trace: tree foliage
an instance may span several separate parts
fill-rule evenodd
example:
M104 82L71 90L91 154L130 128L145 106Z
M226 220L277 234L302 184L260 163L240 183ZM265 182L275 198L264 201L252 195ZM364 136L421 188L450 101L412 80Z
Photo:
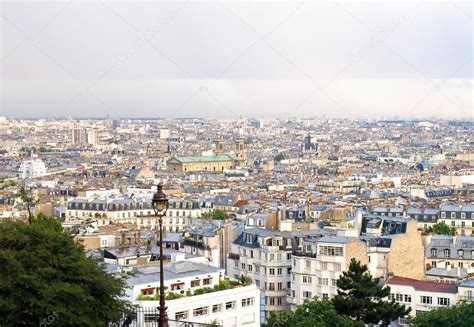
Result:
M280 162L285 159L285 156L281 153L277 154L274 158L274 159L276 162Z
M342 327L363 326L365 325L361 322L354 321L343 315L339 315L336 311L333 303L329 300L321 300L314 299L310 300L307 300L294 311L286 310L279 313L272 313L267 320L266 326L271 327L275 326L284 327L305 327L309 326L320 327L327 327L338 326Z
M416 317L412 321L412 325L415 327L430 327L434 326L445 327L469 327L474 326L474 303L470 302L468 303L462 302L451 307L441 308L436 308L427 312L417 313Z
M389 301L385 300L390 293L390 288L381 286L378 279L371 276L366 265L362 265L352 257L350 264L349 270L344 272L337 282L338 293L332 300L334 304L336 311L340 314L346 315L358 321L362 321L367 324L371 323L374 324L382 321L382 325L387 325L392 321L405 316L410 312L410 309L393 301Z
M454 227L449 227L445 222L441 221L442 222L437 223L432 226L425 228L425 233L430 233L442 235L454 235L456 230L455 229Z
M224 220L228 219L228 213L222 210L216 209L215 210L203 214L201 218L208 219Z
M41 214L32 218L30 224L17 221L0 223L0 326L38 326L47 321L49 326L104 326L109 322L119 320L130 308L129 303L123 300L125 283L123 279L112 276L99 267L96 261L86 257L82 247L74 241L72 237L63 232L61 224L53 218Z
M27 209L28 213L28 220L30 224L32 219L32 215L31 208L32 208L38 204L38 200L34 200L33 197L32 192L31 190L27 190L26 188L22 186L16 196L20 198L25 205Z

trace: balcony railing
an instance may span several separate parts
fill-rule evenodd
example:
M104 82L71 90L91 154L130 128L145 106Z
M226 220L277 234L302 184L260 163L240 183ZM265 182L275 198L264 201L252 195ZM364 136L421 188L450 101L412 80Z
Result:
M159 327L159 311L157 307L136 307L132 313L118 322L110 322L109 324L110 326L133 327ZM185 319L181 320L168 319L168 326L171 327L219 327L223 325L217 324L211 324L191 322Z
M210 247L206 245L201 241L196 240L192 238L185 238L182 243L184 245L198 248L204 250L210 250Z
M315 258L317 257L316 253L306 252L299 251L297 250L293 250L292 252L292 256L303 257Z
M239 260L240 259L240 255L238 254L233 253L229 253L228 256L228 258L235 260Z

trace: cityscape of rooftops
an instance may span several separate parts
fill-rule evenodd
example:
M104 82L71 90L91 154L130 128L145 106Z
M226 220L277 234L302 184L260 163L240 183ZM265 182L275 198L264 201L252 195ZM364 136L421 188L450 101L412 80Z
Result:
M80 326L134 327L304 327L362 326L474 327L474 111L473 2L453 0L354 1L350 0L272 1L93 0L23 1L0 1L0 327L33 326L49 327Z

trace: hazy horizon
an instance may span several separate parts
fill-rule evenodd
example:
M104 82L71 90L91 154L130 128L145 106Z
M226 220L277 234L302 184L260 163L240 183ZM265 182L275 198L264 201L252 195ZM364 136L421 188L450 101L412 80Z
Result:
M252 118L305 117L391 119L439 118L444 119L472 119L474 111L473 96L473 2L431 1L353 1L267 2L217 1L203 2L151 1L133 2L72 0L52 2L37 1L1 2L1 89L0 116L30 118L80 117L97 118L173 117Z

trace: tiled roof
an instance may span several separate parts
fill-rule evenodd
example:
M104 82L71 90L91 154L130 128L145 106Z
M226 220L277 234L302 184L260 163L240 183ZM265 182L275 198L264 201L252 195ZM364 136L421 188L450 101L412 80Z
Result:
M416 291L436 292L443 293L448 293L457 294L457 286L454 284L433 282L431 281L424 281L401 277L397 276L393 276L387 280L386 284L391 285L396 285L409 286L413 287Z

